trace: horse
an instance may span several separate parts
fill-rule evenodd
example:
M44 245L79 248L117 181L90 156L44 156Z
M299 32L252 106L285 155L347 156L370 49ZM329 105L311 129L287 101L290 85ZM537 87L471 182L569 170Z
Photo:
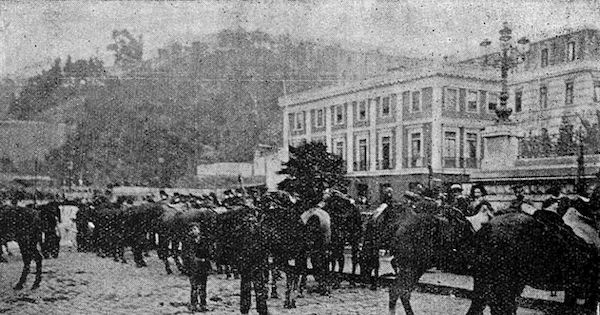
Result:
M352 265L352 276L356 273L360 243L362 235L362 219L360 211L351 198L336 190L329 189L325 191L323 200L324 204L322 208L330 215L332 221L331 226L332 233L330 270L334 273L337 265L339 274L343 273L345 264L345 249L346 245L351 245ZM339 288L339 278L336 276L335 286Z
M60 234L57 227L61 220L61 215L59 206L60 204L56 201L52 201L42 205L37 205L33 208L39 212L42 223L42 227L43 237L41 245L42 250L42 254L46 260L51 257L56 258L58 257L60 246Z
M236 232L240 225L238 223L240 214L238 213L240 210L240 206L228 205L230 206L214 209L218 212L217 221L217 237L219 241L217 244L216 253L216 260L217 272L225 274L227 279L231 277L237 279L239 276L236 266L237 264L235 243L237 245Z
M21 253L23 264L23 269L18 282L13 288L20 291L23 287L30 270L31 261L34 260L36 264L36 277L31 289L35 289L39 287L42 277L42 263L43 257L36 245L41 244L42 234L41 220L38 213L33 209L15 206L4 206L0 208L0 239L5 239L12 238L18 245Z
M159 258L164 262L167 275L172 273L168 259L171 255L174 257L176 265L182 273L186 273L185 267L180 259L180 255L177 254L180 243L186 238L185 232L188 225L193 222L198 223L203 230L209 231L213 234L216 233L217 219L217 213L210 207L196 208L185 206L181 209L170 207L167 204L157 204L162 210L154 229L159 235L159 241L158 250Z
M415 288L421 276L429 269L433 267L439 267L452 270L467 265L470 258L470 243L476 231L493 216L491 206L481 206L478 213L470 217L465 217L460 210L446 206L442 207L438 206L435 201L424 198L411 204L390 205L379 214L384 231L380 235L386 236L380 241L388 244L393 257L392 264L396 272L396 277L389 290L389 315L396 315L396 301L400 298L407 315L414 315L410 302L411 293Z
M566 314L573 313L578 297L585 297L587 307L592 313L596 306L598 270L597 248L580 239L565 226L548 224L535 218L539 211L532 215L523 213L511 213L496 217L483 227L475 236L475 253L472 271L474 279L474 297L468 311L469 315L481 314L486 305L490 306L492 315L505 314L516 314L517 306L516 300L526 285L539 289L556 291L565 289L565 299L561 313ZM568 225L575 211L572 207L563 218ZM598 231L594 228L595 242L588 241L598 246Z
M307 257L311 259L315 278L319 284L319 289L322 294L330 294L328 285L329 271L328 265L329 261L328 253L331 242L331 219L328 213L319 208L312 208L304 210L292 201L291 197L287 192L279 191L266 193L263 197L262 209L259 218L260 226L269 254L273 260L271 266L283 271L286 275L285 308L295 308L295 296L300 288L300 279L302 274L306 273L307 267ZM272 287L273 292L278 290L274 281Z

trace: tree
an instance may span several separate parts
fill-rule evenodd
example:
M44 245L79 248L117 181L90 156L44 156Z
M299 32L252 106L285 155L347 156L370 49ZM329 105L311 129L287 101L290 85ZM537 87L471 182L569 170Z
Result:
M566 116L563 115L561 125L559 129L559 133L557 142L556 147L556 154L559 156L563 156L574 155L576 151L576 144L574 140L574 135L573 126L568 120Z
M55 107L57 103L56 91L61 85L64 78L60 64L61 60L58 58L54 60L54 65L48 70L44 71L40 74L28 79L27 84L16 99L12 102L9 108L9 114L17 119L26 120L31 119L37 114L49 108Z
M115 65L124 68L126 68L136 64L142 61L143 49L143 43L141 34L137 39L126 29L121 30L113 30L112 37L114 42L106 47L110 51L114 51L115 59Z
M311 142L295 147L289 147L290 156L288 162L284 163L284 168L278 173L289 176L278 185L278 188L293 194L297 193L307 206L313 206L322 199L322 194L324 189L329 187L339 189L344 189L347 185L347 181L345 178L346 171L343 159L339 156L327 152L327 148L324 144L316 142Z

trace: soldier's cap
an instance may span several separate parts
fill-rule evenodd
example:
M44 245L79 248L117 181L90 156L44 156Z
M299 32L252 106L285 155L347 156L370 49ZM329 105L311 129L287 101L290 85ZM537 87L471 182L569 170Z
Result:
M453 184L452 186L451 184L450 190L455 191L455 190L459 190L462 191L462 186L459 184Z

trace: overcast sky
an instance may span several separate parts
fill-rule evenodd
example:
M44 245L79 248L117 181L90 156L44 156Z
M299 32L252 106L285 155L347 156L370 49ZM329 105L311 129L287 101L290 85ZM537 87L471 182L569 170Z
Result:
M398 55L439 58L446 55L463 55L477 50L482 39L487 38L497 41L497 32L505 20L512 24L516 36L526 35L531 38L563 28L589 25L600 28L600 4L596 1L519 1L487 0L457 1L403 1L345 0L341 1L292 1L218 2L208 1L186 2L129 1L107 2L24 2L10 1L0 3L0 75L30 73L49 66L54 58L71 55L76 59L97 56L112 65L111 54L105 49L111 42L111 30L127 28L134 34L143 34L145 58L156 55L156 48L175 41L190 42L222 29L240 26L249 30L257 29L273 34L289 33L296 38L338 43L349 48L359 47L377 49Z

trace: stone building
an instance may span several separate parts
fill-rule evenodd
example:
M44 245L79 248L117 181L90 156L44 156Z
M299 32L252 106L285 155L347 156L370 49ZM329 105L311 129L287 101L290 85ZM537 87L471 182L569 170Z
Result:
M330 87L282 97L280 103L284 110L284 143L294 146L307 141L317 141L325 143L331 152L341 155L347 163L347 170L351 183L349 191L352 195L365 197L372 202L377 202L381 189L391 186L398 191L407 189L417 183L430 184L433 177L447 181L465 181L470 173L478 167L482 153L481 131L494 120L495 114L490 109L497 105L498 79L494 73L485 72L467 65L440 65L408 71L394 71L385 75L342 86Z
M501 88L499 71L481 66L491 54L454 63L434 64L409 70L403 69L353 83L316 89L281 97L279 103L284 113L284 145L294 146L306 141L319 141L326 144L330 152L341 155L347 163L348 176L351 182L349 192L355 196L364 196L372 202L378 202L380 191L389 185L399 192L418 182L427 185L439 180L443 183L462 182L481 182L490 186L493 193L507 194L511 183L518 181L528 184L528 191L543 193L551 183L558 180L572 188L577 172L575 150L565 157L555 153L544 156L523 156L524 145L529 138L545 133L553 136L555 148L560 126L567 124L576 132L582 124L582 117L592 123L596 122L596 110L600 110L600 31L588 27L576 30L565 30L532 43L524 61L509 76L509 105L513 110L511 133L515 135L513 160L502 161L494 166L494 160L481 169L481 163L485 154L483 137L485 128L494 125L496 120L495 110ZM597 156L586 156L585 178L597 170ZM487 148L496 152L505 148Z

